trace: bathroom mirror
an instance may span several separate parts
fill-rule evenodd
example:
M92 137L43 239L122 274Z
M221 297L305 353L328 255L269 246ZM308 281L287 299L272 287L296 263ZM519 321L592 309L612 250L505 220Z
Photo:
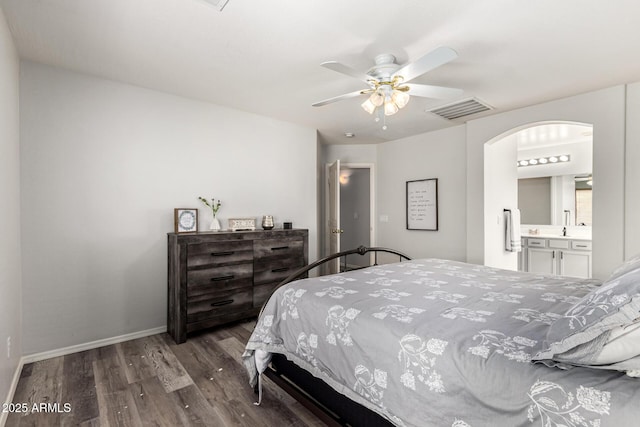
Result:
M521 214L521 224L562 226L591 225L591 194L593 155L593 130L590 125L561 123L552 123L526 128L516 133L517 150L518 204Z
M579 225L591 225L591 193L592 179L590 174L575 175L548 176L518 179L518 204L521 214L521 224L568 226Z

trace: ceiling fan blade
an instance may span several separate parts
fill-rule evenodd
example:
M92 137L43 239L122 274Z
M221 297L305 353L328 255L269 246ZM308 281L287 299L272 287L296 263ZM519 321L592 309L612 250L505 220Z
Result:
M324 67L345 75L356 78L365 82L376 81L378 80L371 76L367 74L347 66L336 61L328 61L321 64Z
M419 84L410 84L402 85L409 87L408 95L438 99L446 99L455 97L461 95L464 91L461 89L438 86L427 85Z
M360 95L365 94L370 92L370 90L361 90L357 91L341 95L320 101L312 104L312 106L317 107L326 105L335 102L359 96Z
M403 82L407 82L429 71L447 63L457 58L457 54L455 50L447 47L439 47L423 56L417 60L402 67L395 72L392 77L401 76Z

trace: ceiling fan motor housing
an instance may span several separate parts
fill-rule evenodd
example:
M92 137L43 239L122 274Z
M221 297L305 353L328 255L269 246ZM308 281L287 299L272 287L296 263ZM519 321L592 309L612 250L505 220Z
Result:
M367 75L371 76L379 81L390 81L392 76L400 67L396 62L395 56L391 54L378 54L374 59L376 65L372 67L367 71Z

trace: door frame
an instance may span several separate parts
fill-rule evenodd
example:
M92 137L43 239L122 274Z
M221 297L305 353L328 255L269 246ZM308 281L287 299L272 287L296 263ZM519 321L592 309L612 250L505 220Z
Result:
M344 168L357 169L369 169L370 175L370 238L369 247L376 247L376 224L375 220L376 216L375 165L374 163L365 163L349 162L343 163L341 160L340 169ZM333 162L329 163L325 163L324 180L324 220L322 226L322 234L324 243L323 252L323 256L327 256L329 253L329 237L328 239L329 227L328 223L329 215L329 190L328 185L329 167ZM353 248L345 248L349 249Z

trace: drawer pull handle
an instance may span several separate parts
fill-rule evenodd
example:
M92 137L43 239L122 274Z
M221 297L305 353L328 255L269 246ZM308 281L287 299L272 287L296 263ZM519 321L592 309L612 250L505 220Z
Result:
M232 304L234 300L232 299L228 299L230 300L224 300L211 303L211 306L214 307L218 307L226 305Z
M278 247L272 247L271 250L274 251L281 250L285 250L289 248L289 246L282 246Z
M575 245L576 247L581 248L587 248L587 245Z
M283 272L288 270L290 268L286 267L280 267L282 268L277 268L270 270L273 272Z
M234 276L233 275L229 275L227 276L223 276L212 278L211 279L212 282L216 282L230 280L234 278Z
M226 256L234 254L234 252L232 251L228 251L224 252L217 252L211 253L211 256Z

